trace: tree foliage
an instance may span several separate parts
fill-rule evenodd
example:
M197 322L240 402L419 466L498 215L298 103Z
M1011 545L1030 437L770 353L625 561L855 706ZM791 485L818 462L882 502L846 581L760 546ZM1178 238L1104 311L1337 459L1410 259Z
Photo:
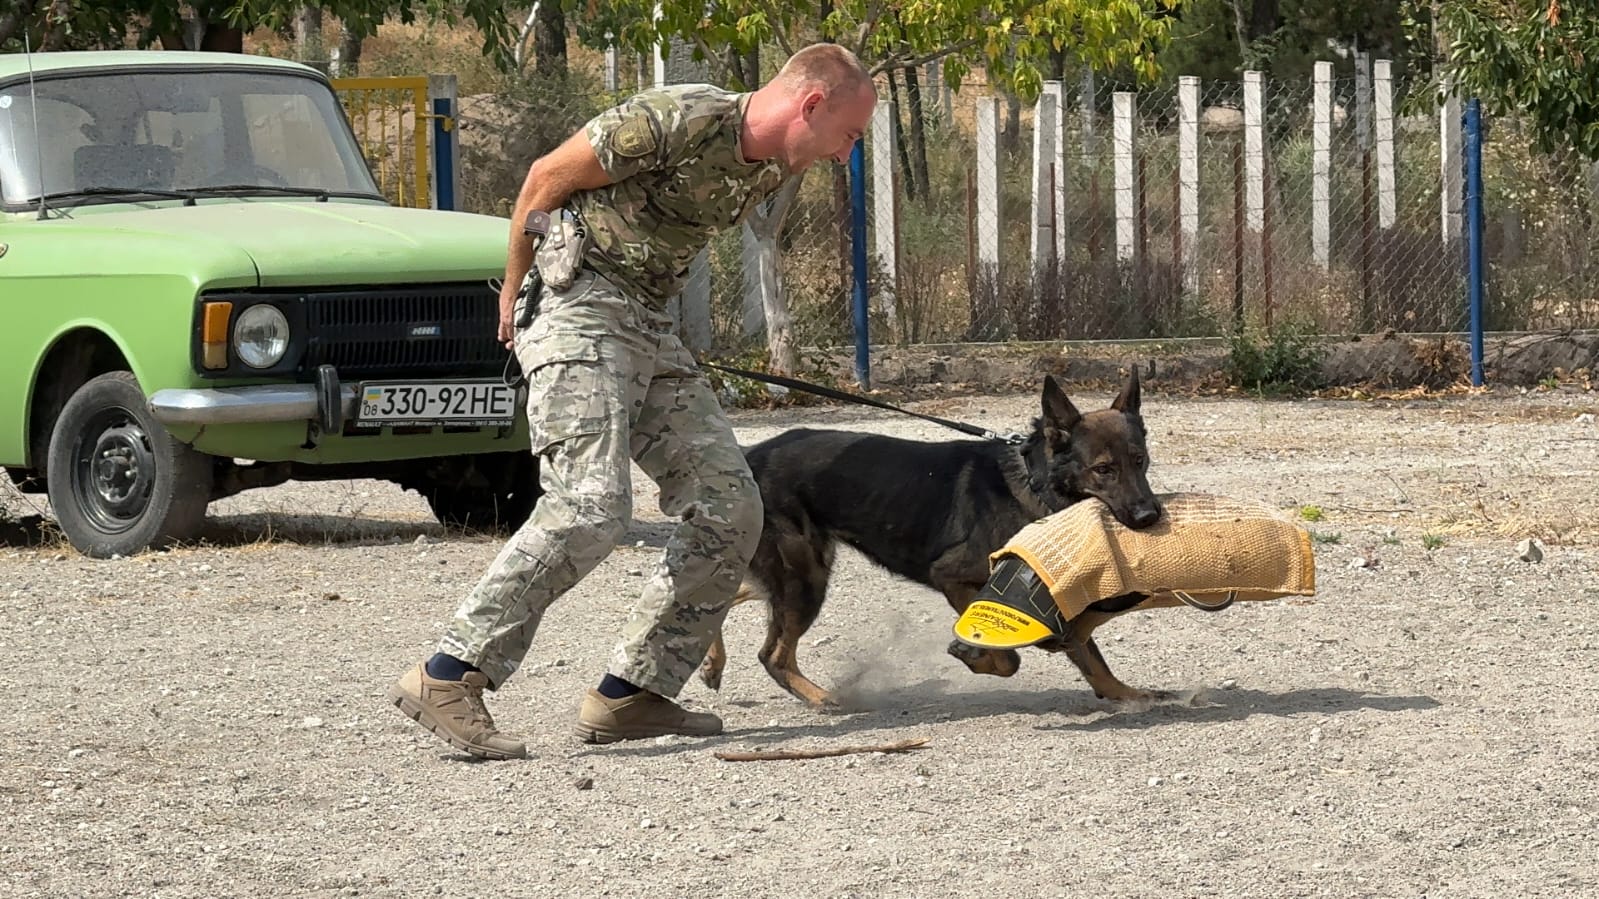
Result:
M604 4L595 0L581 18L580 39L594 47L610 41L644 54L674 36L692 44L695 58L709 64L730 83L749 88L725 62L727 48L743 54L764 44L776 45L785 56L815 40L833 40L855 51L876 73L941 60L946 78L954 85L975 66L984 66L990 80L1030 101L1038 94L1053 51L1069 50L1080 62L1102 68L1125 66L1147 80L1157 75L1156 59L1171 27L1170 13L1180 0L900 0L837 0L819 9L817 0L755 0L751 3L706 5L702 0L662 0L657 20L655 0L621 0Z
M1414 44L1406 30L1423 24L1427 13L1412 3L1396 3L1391 0L1348 0L1331 4L1318 0L1184 0L1182 21L1173 26L1168 47L1160 59L1164 80L1174 81L1180 75L1197 75L1205 81L1237 81L1246 68L1265 72L1274 82L1309 83L1315 62L1331 59L1334 46L1343 51L1364 50L1373 57L1394 60L1397 75L1427 66L1430 44Z
M257 28L280 28L292 21L304 4L295 0L161 0L152 4L123 0L0 0L0 48L20 50L20 30L26 28L34 48L120 47L128 40L140 47L207 49L242 52L242 34ZM321 5L325 12L340 19L348 30L370 35L386 18L401 21L470 22L483 37L483 51L502 67L509 67L516 30L506 14L504 5L490 0L332 0Z
M1447 67L1459 95L1480 98L1487 110L1516 114L1525 121L1541 150L1572 148L1590 160L1599 160L1599 3L1581 0L1457 0L1443 4L1439 21L1447 37Z

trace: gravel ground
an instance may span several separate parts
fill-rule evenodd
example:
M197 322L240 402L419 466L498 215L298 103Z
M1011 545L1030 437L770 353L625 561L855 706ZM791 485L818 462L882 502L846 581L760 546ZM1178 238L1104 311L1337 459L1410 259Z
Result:
M1298 403L1145 394L1158 490L1205 490L1319 509L1317 597L1240 605L1215 615L1172 608L1127 615L1099 631L1109 664L1129 684L1183 690L1186 701L1126 709L1096 700L1066 659L1030 651L1012 680L975 676L943 652L953 618L941 597L843 554L831 602L802 647L807 672L851 699L849 712L816 714L780 691L755 660L765 612L752 604L730 614L727 682L718 695L694 680L681 698L725 717L726 735L587 748L569 735L583 690L597 680L628 606L668 530L647 480L638 478L636 520L623 546L547 616L526 668L490 701L502 728L528 739L529 761L474 764L403 718L382 699L389 682L430 650L449 613L497 552L497 541L441 531L417 496L374 482L282 486L216 503L206 546L97 563L59 544L0 543L0 641L8 655L0 720L0 810L10 822L0 848L0 894L11 896L1097 896L1580 896L1599 890L1599 754L1596 750L1599 539L1592 506L1599 493L1599 396L1558 392ZM804 421L941 440L951 432L889 413L833 408L736 416L747 442ZM717 761L714 749L837 747L927 738L917 752L745 763ZM920 404L921 409L1003 428L1023 426L1036 405L1031 394ZM0 520L39 512L0 482ZM1543 560L1520 560L1518 542L1538 538ZM1084 409L1107 403L1109 394L1084 394Z

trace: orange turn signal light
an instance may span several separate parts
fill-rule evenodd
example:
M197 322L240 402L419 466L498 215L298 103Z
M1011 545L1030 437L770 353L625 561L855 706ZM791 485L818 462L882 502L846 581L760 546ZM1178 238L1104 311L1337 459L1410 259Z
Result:
M233 303L224 301L211 301L204 304L203 310L201 334L202 342L202 363L206 369L223 369L227 367L228 333Z

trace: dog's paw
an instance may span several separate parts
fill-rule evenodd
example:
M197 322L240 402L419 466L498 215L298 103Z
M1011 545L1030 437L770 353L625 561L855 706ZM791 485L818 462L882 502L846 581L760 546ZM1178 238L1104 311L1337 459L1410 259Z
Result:
M958 659L974 673L1006 677L1014 676L1019 670L1021 657L1015 650L991 650L975 647L958 640L952 640L948 647L948 653Z
M1173 691L1163 690L1144 690L1129 688L1125 692L1121 692L1111 695L1096 691L1096 696L1102 699L1120 703L1143 705L1149 705L1173 702L1180 698L1179 694Z
M719 691L722 685L723 673L720 668L714 668L708 665L702 665L698 672L700 678L705 685L713 690Z
M834 714L846 711L846 706L844 702L830 693L824 692L818 696L805 699L808 706L815 712Z

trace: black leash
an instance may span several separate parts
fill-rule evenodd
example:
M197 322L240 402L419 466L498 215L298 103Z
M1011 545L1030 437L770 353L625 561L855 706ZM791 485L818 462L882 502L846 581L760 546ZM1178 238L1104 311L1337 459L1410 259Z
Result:
M954 421L907 410L885 402L782 376L744 370L707 362L700 362L702 366L753 380L853 403L876 407L933 422L976 437L1003 442L1012 445L1020 445L1025 441L1023 435L1016 433L1004 435L975 425Z
M699 362L702 366L757 381L798 390L847 402L875 407L936 423L975 437L1002 442L1011 445L1021 445L1025 439L1020 433L1001 434L975 425L954 421L907 410L885 402L782 376L750 371L708 362ZM532 275L531 290L514 325L517 331L527 327L536 314L542 279L536 265L530 271ZM513 350L509 354L502 373L502 380L508 386L519 388L528 381Z

